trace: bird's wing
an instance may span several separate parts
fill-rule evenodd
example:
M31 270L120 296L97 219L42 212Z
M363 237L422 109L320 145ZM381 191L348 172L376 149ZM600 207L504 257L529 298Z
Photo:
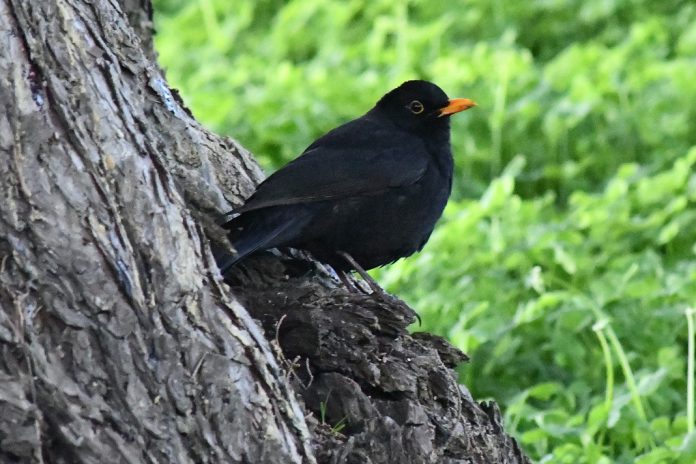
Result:
M403 133L396 132L393 128L384 128L364 120L357 120L331 131L316 141L299 157L266 179L244 205L236 211L240 213L272 206L302 203L357 196L373 195L389 189L413 184L423 176L428 164L428 154L424 144L419 138Z

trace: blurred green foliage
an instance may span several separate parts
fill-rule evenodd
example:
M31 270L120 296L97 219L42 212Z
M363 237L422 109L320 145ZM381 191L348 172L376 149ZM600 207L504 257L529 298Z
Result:
M196 116L212 128L242 141L269 170L284 164L323 132L368 110L382 94L410 77L435 81L451 95L473 98L480 106L453 118L453 142L457 167L453 200L424 252L376 273L389 289L419 308L426 329L446 336L473 357L461 370L462 379L478 398L491 397L503 404L508 428L536 461L553 463L696 463L696 436L686 398L687 332L685 309L696 304L696 10L694 1L604 0L466 1L266 0L155 0L158 51L170 83L179 89Z

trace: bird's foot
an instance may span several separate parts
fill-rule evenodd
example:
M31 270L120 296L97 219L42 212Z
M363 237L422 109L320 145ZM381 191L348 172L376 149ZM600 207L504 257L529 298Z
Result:
M343 257L356 272L360 275L364 282L368 285L372 292L370 295L388 304L396 304L405 308L413 315L420 325L422 325L421 319L417 312L416 312L402 301L390 294L380 287L378 283L357 263L351 255L345 252L339 251L338 254ZM344 284L350 291L354 291L356 287L347 277L342 271L339 271L339 277Z

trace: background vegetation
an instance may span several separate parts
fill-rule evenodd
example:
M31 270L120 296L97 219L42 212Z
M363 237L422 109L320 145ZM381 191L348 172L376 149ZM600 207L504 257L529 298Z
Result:
M412 77L433 80L453 96L472 97L480 106L453 119L453 141L457 167L454 196L424 252L376 273L384 285L419 309L426 330L444 335L472 356L472 363L461 367L461 377L477 398L495 398L505 412L507 427L536 461L552 463L695 463L694 400L687 393L687 369L693 366L693 316L688 309L696 303L696 6L692 1L608 0L463 1L311 0L280 1L270 0L156 0L157 47L170 82L179 89L196 116L214 129L242 141L270 171L294 157L319 134L368 110L385 91Z

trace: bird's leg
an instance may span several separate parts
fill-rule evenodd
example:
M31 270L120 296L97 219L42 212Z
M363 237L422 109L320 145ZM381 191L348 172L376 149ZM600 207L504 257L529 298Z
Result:
M339 251L338 254L350 264L369 286L372 290L372 295L387 302L397 303L407 309L418 321L418 325L421 325L421 319L417 312L410 308L402 301L397 298L395 298L386 292L384 290L362 267L353 257L344 251Z
M339 269L340 270L336 270L336 274L344 286L351 292L357 292L358 288L351 282L347 274L343 271Z
M421 326L421 319L417 312L416 312L401 301L384 291L379 285L354 259L350 254L342 251L338 251L337 254L345 259L358 273L371 289L373 291L373 295L387 302L396 302L404 307L413 315Z
M378 295L384 296L385 292L377 283L354 259L351 255L343 251L339 251L338 254L342 257L349 263L352 268L356 270L361 277L368 285L373 292Z

